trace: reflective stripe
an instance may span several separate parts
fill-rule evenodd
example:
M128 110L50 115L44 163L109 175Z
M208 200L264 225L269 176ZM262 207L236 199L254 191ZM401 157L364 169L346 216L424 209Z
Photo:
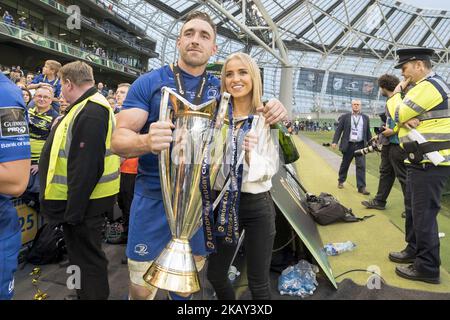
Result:
M448 110L438 110L432 111L434 110L428 111L416 117L417 119L422 120L437 119L441 118L445 118L450 117L450 109L446 109Z
M66 155L66 151L62 149L60 149L58 153L58 157L60 158L64 158L66 159L69 157ZM109 149L106 149L105 153L105 157L107 157L115 154Z
M67 185L67 177L66 177L59 175L54 175L52 180L51 183Z
M119 170L117 171L107 175L102 176L99 181L98 183L104 183L108 182L113 181L116 179L118 179L120 174Z
M404 104L405 104L418 113L422 113L427 110L426 109L410 100L411 99L406 98L403 100Z
M424 138L428 141L439 140L444 140L449 141L450 139L450 133L421 133ZM413 141L407 136L403 136L405 137L401 137L400 140L401 143Z
M98 183L104 183L108 182L113 181L119 177L119 171L116 171L116 172L106 175L102 176L99 180ZM59 175L54 175L51 183L67 185L67 177L66 177Z

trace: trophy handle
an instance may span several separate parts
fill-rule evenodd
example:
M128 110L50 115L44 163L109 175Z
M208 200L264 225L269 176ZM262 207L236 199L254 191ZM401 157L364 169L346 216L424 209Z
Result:
M168 222L172 235L175 235L175 219L172 206L172 190L170 180L170 148L160 151L159 158L159 168L161 189L164 203L166 211L166 215ZM170 112L168 107L169 97L169 92L166 87L162 87L162 96L161 100L160 107L159 121L170 121Z

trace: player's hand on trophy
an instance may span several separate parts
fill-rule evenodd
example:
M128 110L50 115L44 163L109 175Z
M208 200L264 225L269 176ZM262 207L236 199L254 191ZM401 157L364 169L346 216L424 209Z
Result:
M287 111L285 107L279 100L275 99L270 99L265 105L258 107L256 111L258 112L262 112L265 119L266 119L265 122L271 124L269 125L275 124L287 118Z
M245 159L248 165L249 163L250 165L250 159L251 151L257 146L258 142L258 138L255 132L250 132L248 133L247 133L244 139L243 146L243 148L245 152Z
M172 122L162 121L158 121L151 124L148 135L148 141L149 147L152 153L157 154L164 150L169 148L172 141L172 131L175 127Z

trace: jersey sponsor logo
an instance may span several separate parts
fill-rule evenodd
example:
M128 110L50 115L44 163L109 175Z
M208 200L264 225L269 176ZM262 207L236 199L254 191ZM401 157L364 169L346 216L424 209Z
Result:
M143 256L148 254L150 253L146 250L148 249L147 245L143 244L137 244L135 247L135 248L134 252L141 256Z
M8 107L0 109L0 137L19 137L28 135L28 125L25 116L23 108L13 107Z

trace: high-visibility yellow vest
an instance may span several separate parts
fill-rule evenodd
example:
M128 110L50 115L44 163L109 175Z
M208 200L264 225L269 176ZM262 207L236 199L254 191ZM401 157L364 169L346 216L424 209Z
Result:
M98 93L95 94L74 105L62 120L56 130L51 148L45 193L45 200L67 200L68 187L67 184L67 166L72 138L72 128L76 118L87 103L91 101L96 103L107 109L109 113L109 119L107 136L105 142L106 150L104 162L104 171L101 177L90 196L90 199L95 199L107 197L118 193L120 184L120 174L119 170L120 164L120 157L111 153L111 138L115 123L115 118L112 110L106 98Z
M441 77L431 72L431 74L417 82L415 86L408 91L402 100L400 92L388 99L387 104L388 110L391 117L396 122L400 124L404 123L413 118L418 118L421 124L415 129L423 135L426 140L430 142L450 141L450 110L449 106L450 100L450 88ZM409 129L399 125L398 135L401 144L411 141L408 136ZM445 149L438 152L446 159L439 165L450 166L450 149ZM426 158L422 163L427 163L432 162Z

